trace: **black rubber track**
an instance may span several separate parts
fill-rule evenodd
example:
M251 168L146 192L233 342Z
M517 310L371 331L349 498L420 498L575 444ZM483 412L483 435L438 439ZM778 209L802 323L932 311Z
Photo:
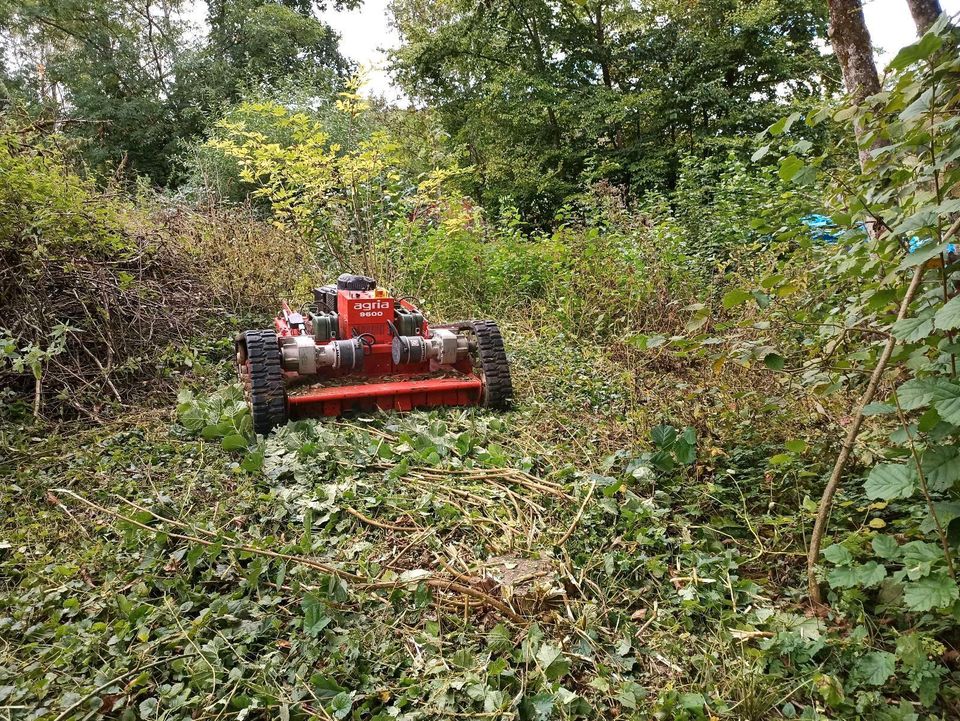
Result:
M484 389L481 406L495 410L508 410L512 407L513 397L512 379L501 333L496 323L490 320L473 320L445 324L439 327L472 332L476 338L478 350L477 357L484 381Z
M249 391L248 400L251 406L254 431L258 434L267 435L273 428L283 425L287 422L287 401L282 372L280 355L276 333L272 330L247 331L243 334L249 377Z

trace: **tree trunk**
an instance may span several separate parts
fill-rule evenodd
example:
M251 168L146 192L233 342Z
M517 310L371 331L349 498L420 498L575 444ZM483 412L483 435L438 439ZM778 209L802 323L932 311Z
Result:
M595 40L597 44L597 50L598 62L601 68L603 83L607 89L612 89L612 79L609 60L608 53L605 43L605 35L603 23L602 8L602 3L598 3L596 12L595 33ZM589 18L589 10L587 13Z
M939 0L907 0L910 11L917 27L917 34L921 36L929 29L943 12Z
M873 57L871 39L865 24L861 0L829 0L829 14L830 18L829 37L835 53L840 64L846 89L858 104L880 90L880 83ZM869 155L869 149L861 145L859 152L861 168L864 167ZM859 142L863 133L861 124L854 122L854 129Z

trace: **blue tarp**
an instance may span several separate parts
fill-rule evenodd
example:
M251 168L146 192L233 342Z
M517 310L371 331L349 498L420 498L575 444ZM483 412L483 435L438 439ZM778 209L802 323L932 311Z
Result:
M840 228L827 216L816 214L810 214L802 217L801 221L809 228L811 239L831 244L838 241L842 232ZM918 236L912 236L909 241L908 252L913 253L931 241L922 241ZM949 244L946 249L946 253L957 253L957 245ZM864 225L860 224L862 230Z

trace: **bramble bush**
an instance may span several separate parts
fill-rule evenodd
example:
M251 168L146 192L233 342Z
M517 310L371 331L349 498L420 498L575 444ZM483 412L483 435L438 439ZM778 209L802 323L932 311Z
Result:
M46 137L10 117L0 127L0 174L5 179L0 190L0 335L5 349L0 356L0 394L32 399L33 413L96 418L130 399L150 393L170 368L166 368L193 339L210 328L218 338L234 315L272 312L278 298L291 291L307 292L319 274L296 236L257 220L247 208L197 209L141 188L135 196L118 187L99 188L75 166L55 135Z

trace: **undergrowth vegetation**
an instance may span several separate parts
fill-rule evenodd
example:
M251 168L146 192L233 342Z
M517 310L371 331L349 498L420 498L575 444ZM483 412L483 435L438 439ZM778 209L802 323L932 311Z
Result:
M467 194L478 172L424 115L409 119L367 106L353 85L321 109L271 97L240 101L188 155L190 184L175 195L96 183L52 137L12 123L0 133L0 665L0 719L523 719L948 719L960 714L957 554L960 468L956 332L960 327L955 281L960 143L956 115L959 68L954 31L942 21L895 59L884 92L864 107L836 99L796 108L762 132L751 162L737 155L681 161L676 192L634 196L604 180L568 197L549 225L531 223L507 203L489 212ZM298 421L258 438L233 373L231 334L243 327L266 327L282 298L296 306L342 270L370 273L399 295L415 297L433 320L492 316L504 329L516 391L514 409L502 415L459 409ZM850 169L857 148L834 145L847 122L856 121L871 157L861 173Z

